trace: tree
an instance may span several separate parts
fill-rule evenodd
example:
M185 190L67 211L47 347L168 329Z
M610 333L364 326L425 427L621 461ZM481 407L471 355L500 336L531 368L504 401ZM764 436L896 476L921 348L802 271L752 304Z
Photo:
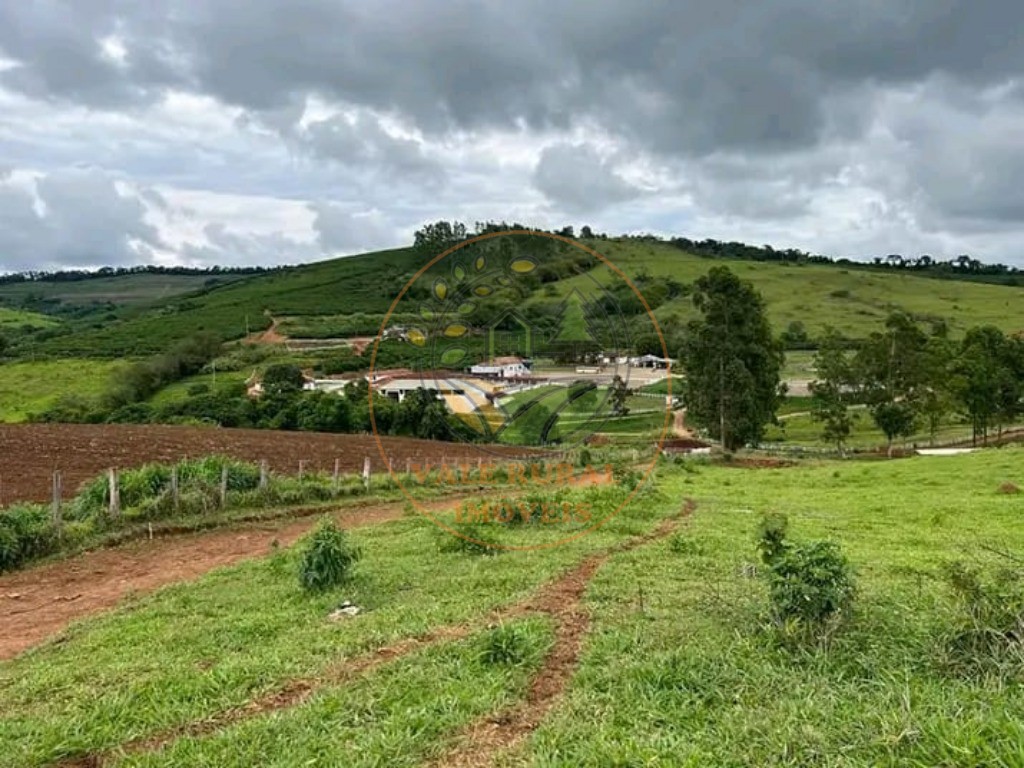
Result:
M861 394L870 407L872 416L877 426L887 437L888 451L891 455L894 437L906 437L912 434L916 421L919 402L928 385L928 337L908 315L896 311L887 318L885 331L873 333L860 348L855 358L854 365L862 390Z
M693 301L703 318L690 323L684 344L683 366L687 380L685 399L689 414L728 450L761 440L766 426L774 421L776 411L781 401L780 373L784 357L780 343L774 337L765 313L764 299L749 282L741 280L726 267L714 267L694 285Z
M943 420L953 408L953 395L951 389L951 366L955 349L953 344L947 337L944 328L937 328L927 342L924 350L923 363L924 367L923 384L915 399L918 411L924 419L928 429L930 444L934 445L939 428Z
M629 414L629 409L626 404L628 396L628 390L624 381L619 375L615 375L609 389L609 399L613 415L618 416L625 416Z
M979 436L987 444L989 427L994 424L1002 425L1021 412L1020 402L1024 373L1024 352L1020 348L1019 340L1006 338L1000 329L992 326L970 328L963 340L953 365L952 389L958 401L972 422L972 439L975 444Z
M912 406L908 402L885 402L878 405L874 408L872 414L876 423L886 436L887 440L887 452L891 457L893 448L893 440L898 437L908 437L912 434L915 427L916 415Z
M271 397L290 394L301 391L304 385L305 379L303 372L298 366L289 364L277 364L269 367L265 372L262 380L264 392Z
M840 454L844 455L844 445L852 430L853 420L847 403L848 395L853 383L853 369L842 338L833 328L828 328L821 341L815 360L815 367L818 379L809 384L813 399L812 418L823 423L823 438L835 444Z
M467 235L467 227L460 222L439 221L432 224L428 224L414 234L414 249L425 258L431 259L443 253L466 239Z

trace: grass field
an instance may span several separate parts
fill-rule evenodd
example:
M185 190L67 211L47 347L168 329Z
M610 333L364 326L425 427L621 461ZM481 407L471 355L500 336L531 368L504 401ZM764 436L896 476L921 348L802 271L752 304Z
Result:
M97 303L111 303L117 305L136 305L162 302L179 295L196 292L215 284L224 285L245 278L237 275L196 276L184 275L164 275L140 273L113 277L99 277L86 280L53 282L37 281L0 285L0 301L19 302L31 297L46 300L57 300L70 306L85 306Z
M994 674L962 675L946 669L941 637L957 619L950 595L938 575L943 564L961 559L997 567L1008 563L984 548L993 545L1019 555L1024 549L1019 499L996 493L1000 482L1024 480L1024 452L1007 450L982 455L869 464L827 464L806 469L758 470L699 469L683 481L665 484L668 493L694 493L701 505L685 533L617 558L601 571L588 595L596 626L565 706L541 728L526 753L504 765L563 766L642 765L715 766L914 766L1021 765L1024 738L1024 692L1020 667L1008 678ZM795 540L827 538L842 545L857 572L860 588L851 624L834 639L831 649L785 650L774 644L768 627L764 581L752 576L757 558L752 543L759 514L771 511L787 513Z
M69 359L34 362L12 362L0 364L0 422L10 423L25 421L30 414L41 412L51 405L62 395L97 396L106 391L113 375L127 363L116 361L80 359Z
M37 313L18 310L0 306L0 331L27 328L35 329L52 327L58 324L57 320L49 316Z
M420 765L448 754L470 725L524 701L545 655L560 643L546 616L511 617L495 625L490 612L528 598L531 592L592 552L611 552L586 591L584 606L593 619L567 690L533 733L496 763L503 766L718 765L810 766L815 765L1018 765L1024 740L1024 667L1002 668L999 674L967 674L947 666L943 643L959 614L939 573L953 559L993 566L1001 560L985 547L1024 552L1019 499L996 491L1008 480L1023 484L1024 450L1005 449L966 456L863 463L823 463L770 471L700 465L664 466L653 489L599 531L559 548L485 556L439 551L440 533L415 516L351 534L364 553L354 581L342 589L309 598L297 588L295 551L289 548L129 602L116 612L80 623L55 641L0 666L0 765L39 766L64 758L102 754L105 766ZM859 587L851 616L827 646L780 646L768 620L766 586L757 572L754 533L760 512L785 511L795 540L829 539L841 545L856 571ZM697 499L696 512L675 535L626 551L608 550L677 510L684 496ZM550 543L566 533L548 526L493 527L489 534L507 543ZM561 494L609 510L625 493L615 487ZM360 618L335 624L325 616L344 599L365 608ZM376 649L403 643L408 652L380 656ZM495 662L494 649L515 650L504 662Z
M829 324L853 337L861 337L880 328L890 311L901 310L923 319L945 319L956 337L973 325L993 324L1007 331L1024 330L1024 288L939 280L910 275L818 265L797 266L774 263L708 259L687 254L669 245L599 240L591 244L627 275L634 276L644 271L655 277L669 277L690 284L716 265L727 266L743 279L750 280L765 297L769 317L776 332L784 331L790 322L801 321L813 337ZM601 267L586 275L555 283L558 296L565 296L574 289L593 294L595 282L608 283L613 277L607 268ZM675 316L683 320L696 316L689 298L678 298L655 310L660 322Z

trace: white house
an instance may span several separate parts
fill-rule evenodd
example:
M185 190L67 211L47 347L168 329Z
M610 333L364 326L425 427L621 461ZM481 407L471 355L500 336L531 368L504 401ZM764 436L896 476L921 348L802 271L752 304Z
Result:
M499 378L520 378L530 376L532 362L519 357L498 357L488 362L475 365L470 368L470 373L476 375Z

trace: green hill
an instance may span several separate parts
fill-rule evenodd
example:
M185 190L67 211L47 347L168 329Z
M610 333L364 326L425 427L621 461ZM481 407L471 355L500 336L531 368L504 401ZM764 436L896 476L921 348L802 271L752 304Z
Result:
M162 351L176 340L204 330L230 341L269 327L272 316L282 320L281 329L291 336L370 335L397 294L423 261L414 249L397 249L306 265L211 286L188 279L142 275L66 284L33 283L30 288L50 297L73 297L73 301L109 299L115 306L100 318L94 314L69 320L30 339L20 351L53 356L118 357L144 355ZM850 337L861 337L878 328L889 313L900 309L923 321L945 321L957 337L970 326L991 323L1009 332L1024 329L1024 288L927 277L884 269L852 268L836 265L762 262L695 256L666 243L626 239L585 241L640 284L644 295L655 305L657 318L671 328L694 315L685 287L715 265L724 263L763 292L776 333L798 321L812 338L831 324ZM598 295L615 277L607 267L599 265L586 273L558 280L549 275L535 281L535 291L522 306L556 311L576 289L584 296ZM28 289L25 285L0 286L0 302ZM665 295L662 285L668 277L684 286L682 293ZM403 305L404 319L415 302Z

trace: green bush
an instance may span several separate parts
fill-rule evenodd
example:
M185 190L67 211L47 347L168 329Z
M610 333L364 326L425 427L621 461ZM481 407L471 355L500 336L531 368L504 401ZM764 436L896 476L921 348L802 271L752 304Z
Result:
M533 655L533 649L527 629L523 626L511 625L500 625L491 629L484 640L481 656L481 660L488 664L510 666L519 666L528 662Z
M353 568L361 556L360 549L349 542L347 535L329 518L325 518L308 538L303 548L299 570L299 580L302 588L308 592L318 592L328 590L344 583L349 579Z
M789 546L771 562L768 576L770 597L775 621L781 624L793 622L805 628L818 628L836 617L847 608L854 595L855 585L853 573L848 561L836 544L827 540Z
M21 504L0 513L0 571L12 569L33 558L44 556L55 551L59 544L59 538L51 520L49 510L43 506L28 504Z

